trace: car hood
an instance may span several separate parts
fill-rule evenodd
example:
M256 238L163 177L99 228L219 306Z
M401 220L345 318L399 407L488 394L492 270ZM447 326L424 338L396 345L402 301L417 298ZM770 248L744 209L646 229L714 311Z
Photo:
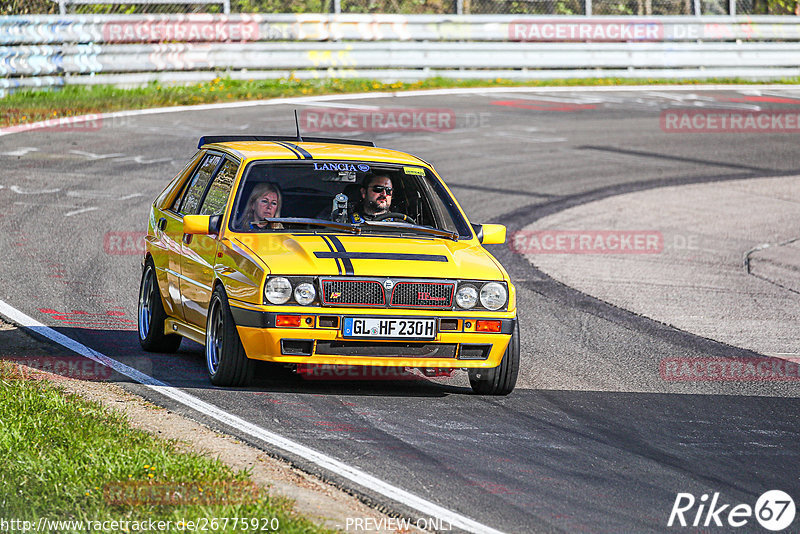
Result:
M503 279L503 273L489 253L482 247L473 243L439 239L330 234L305 235L287 234L250 234L237 237L237 241L249 249L265 263L272 274L299 275L335 275L451 278L493 280Z

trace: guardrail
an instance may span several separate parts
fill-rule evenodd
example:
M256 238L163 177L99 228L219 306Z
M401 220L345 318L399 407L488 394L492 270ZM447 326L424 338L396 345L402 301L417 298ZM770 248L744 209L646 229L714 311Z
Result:
M574 17L342 15L194 15L100 16L12 16L0 20L0 89L9 90L22 87L101 83L138 84L153 80L194 82L224 75L237 78L324 77L370 77L382 79L417 79L435 75L463 78L538 78L604 76L696 78L719 76L770 78L800 75L800 21L793 17Z

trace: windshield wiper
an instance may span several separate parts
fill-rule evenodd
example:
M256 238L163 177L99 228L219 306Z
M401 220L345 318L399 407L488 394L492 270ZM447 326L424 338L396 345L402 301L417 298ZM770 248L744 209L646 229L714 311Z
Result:
M371 227L387 228L416 231L417 232L435 236L448 238L455 241L458 241L458 233L424 226L378 221L364 221L359 224Z
M274 217L260 220L256 223L251 223L251 229L255 224L279 223L313 225L345 231L356 234L360 234L360 228L354 225L345 223L341 223L328 220L311 218Z

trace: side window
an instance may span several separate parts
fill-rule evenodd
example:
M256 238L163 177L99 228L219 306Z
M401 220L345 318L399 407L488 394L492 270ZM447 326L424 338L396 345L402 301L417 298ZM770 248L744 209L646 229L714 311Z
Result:
M226 160L215 177L201 207L200 215L215 215L223 213L238 169L238 164L230 160Z
M173 202L169 209L174 212L179 213L180 207L187 192L193 180L197 170L201 166L197 166L190 179L186 180L183 184L179 193ZM188 168L194 161L190 161L186 167ZM196 153L194 159L198 157ZM186 170L185 168L181 175ZM203 156L203 153L199 156Z
M204 193L215 170L223 158L220 155L208 154L196 171L189 184L184 194L179 211L180 215L196 214Z

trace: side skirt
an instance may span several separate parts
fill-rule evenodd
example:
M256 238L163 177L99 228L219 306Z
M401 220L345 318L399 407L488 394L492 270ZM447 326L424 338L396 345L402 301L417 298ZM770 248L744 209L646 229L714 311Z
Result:
M206 338L206 334L204 330L192 325L186 323L174 318L167 318L165 321L165 334L178 334L202 345L205 345Z

